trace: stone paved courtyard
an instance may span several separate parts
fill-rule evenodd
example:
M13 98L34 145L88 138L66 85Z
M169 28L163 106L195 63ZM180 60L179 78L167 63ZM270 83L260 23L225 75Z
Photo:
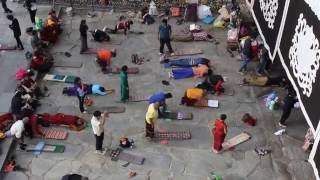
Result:
M109 147L117 147L120 135L124 134L135 140L137 147L127 152L146 157L146 161L142 166L130 164L127 168L122 166L125 162L112 162L109 157L94 154L94 137L90 127L80 132L73 132L66 129L69 133L67 140L61 141L45 140L51 144L64 144L66 148L63 154L43 153L37 157L30 153L18 151L11 152L16 156L17 163L27 170L6 174L4 180L58 180L64 175L70 173L77 173L88 176L90 180L127 180L129 171L137 171L137 176L131 179L142 180L206 180L212 171L220 175L226 180L314 180L312 166L306 161L309 155L301 150L307 125L300 110L294 110L288 122L287 134L280 137L272 134L280 128L277 126L281 111L270 111L265 108L261 99L255 96L264 89L255 87L241 87L237 84L241 78L237 73L240 62L230 57L226 50L226 36L227 30L213 30L216 38L221 44L217 45L211 42L173 43L174 49L185 48L200 48L204 50L204 54L199 56L210 58L213 65L215 73L223 75L226 79L225 87L235 90L235 96L214 96L209 94L209 98L219 100L221 106L217 109L202 109L180 106L179 102L186 88L193 87L201 79L170 80L170 86L161 85L161 80L168 80L169 69L165 69L159 62L157 34L158 18L155 24L148 26L135 22L132 29L146 33L142 35L129 34L126 39L123 34L111 35L111 38L120 38L124 39L121 45L110 45L106 43L98 43L90 40L92 36L88 34L88 46L94 48L103 47L116 48L118 52L117 57L112 59L112 66L121 66L125 64L131 67L139 67L140 73L136 75L129 75L130 94L135 95L151 94L160 91L165 91L173 93L173 98L167 101L170 110L178 110L194 113L193 121L171 121L159 119L158 126L166 130L190 130L192 134L192 139L185 141L171 141L166 145L162 145L158 142L148 142L144 137L144 119L147 106L147 102L129 103L125 104L117 103L119 99L119 75L103 75L94 61L94 55L80 55L80 41L78 28L81 20L86 17L89 29L97 28L101 29L106 25L113 26L119 13L98 12L94 18L87 18L84 12L77 12L72 18L62 14L64 21L63 32L58 41L50 50L56 60L82 61L84 65L80 68L53 68L51 73L57 73L80 76L85 83L98 83L116 89L116 93L103 97L92 96L95 106L109 105L126 106L126 113L116 114L111 114L106 126L104 146ZM233 150L218 155L211 152L211 129L212 121L222 113L228 114L227 123L229 127L227 140L243 131L249 132L252 136L250 140L238 146ZM91 115L81 115L78 108L78 101L76 97L62 96L62 88L69 84L51 82L41 82L50 88L50 96L41 100L42 105L38 110L42 112L62 112L83 117L87 120L91 119ZM20 67L25 67L24 52L1 52L0 60L0 83L5 85L1 87L1 93L5 93L9 87L13 90L14 86L9 79L13 79L14 72ZM31 25L25 9L20 5L8 3L16 13L22 29ZM9 23L1 12L0 31L6 35L1 38L1 42L12 42L12 34L7 27ZM246 111L258 118L257 126L253 127L246 126L240 119ZM150 60L142 65L135 65L131 63L131 56L134 52ZM267 147L272 149L272 154L259 158L253 151L255 147ZM173 31L180 31L189 24L184 24L180 26L175 25L175 19L170 19L169 23L173 26ZM45 17L50 7L40 6L38 11L39 17ZM24 34L22 40L27 50L31 49L29 45L29 37ZM69 51L73 55L68 59L61 52ZM29 143L37 143L39 139L25 140ZM275 89L279 94L284 95L284 89ZM257 63L252 62L249 67L253 70ZM206 30L211 27L200 23Z

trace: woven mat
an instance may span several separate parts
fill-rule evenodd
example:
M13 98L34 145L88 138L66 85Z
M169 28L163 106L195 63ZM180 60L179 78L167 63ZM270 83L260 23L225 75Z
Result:
M159 140L186 140L191 139L191 132L189 131L183 131L179 132L155 132L155 138Z
M47 129L48 128L44 129L41 129L41 131L45 134L44 138L47 139L65 140L67 138L68 134L69 133L65 131L61 131L52 129Z
M148 101L148 100L150 96L148 95L133 95L135 96L130 96L128 101L131 102L137 102L144 101Z

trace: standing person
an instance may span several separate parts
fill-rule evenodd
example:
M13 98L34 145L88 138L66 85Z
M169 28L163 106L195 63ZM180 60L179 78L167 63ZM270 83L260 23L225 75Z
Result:
M285 122L287 120L291 113L292 108L293 108L295 103L299 101L297 99L294 91L288 93L284 100L284 105L282 109L282 115L279 122L279 126L284 128L288 126L287 125Z
M6 0L1 0L2 8L4 9L5 13L12 13L12 9L11 11L7 6L6 2L8 1Z
M35 24L35 18L37 9L36 2L35 0L26 0L24 5L27 9L29 13L32 24Z
M34 27L30 27L26 29L26 33L31 36L30 42L31 44L31 46L34 51L38 49L41 49L42 47L42 42L38 36L37 32L32 28Z
M128 68L125 64L124 66L122 66L120 74L120 85L121 99L119 99L123 102L129 99L129 92L128 77L127 72Z
M158 35L158 39L160 42L160 51L159 55L161 55L165 52L163 51L164 47L164 45L165 43L168 49L172 57L174 55L173 48L172 50L171 43L171 36L172 32L171 27L168 23L167 25L167 19L163 19L162 22L162 23L159 27Z
M158 102L159 104L159 108L158 112L160 117L162 117L164 112L166 111L166 105L165 100L171 98L172 98L172 94L170 93L159 92L159 93L154 94L151 96L150 97L148 101L149 101L149 104L156 103ZM160 106L162 107L161 112L160 110Z
M224 141L225 137L227 133L227 125L225 123L225 119L228 117L224 114L221 114L220 117L220 119L216 119L214 122L214 128L212 129L213 141L212 148L213 152L217 153L221 152L222 148L222 145Z
M13 17L15 16L12 15L7 15L7 19L8 19L13 22L11 23L13 24L9 25L9 27L13 32L15 38L17 42L17 48L21 50L25 49L24 48L20 39L21 33L21 31L19 23L17 19Z
M104 134L104 127L106 120L107 117L108 119L108 112L104 112L103 114L99 111L95 111L91 120L92 129L96 140L96 151L94 151L98 154L104 155L106 152L102 146L103 146Z
M87 51L88 47L87 42L87 35L88 27L86 23L86 20L81 20L79 31L80 31L81 43L81 47L80 54L85 53L83 52Z
M248 34L248 38L245 40L243 49L242 50L242 59L243 61L240 67L239 72L241 75L245 75L244 74L247 70L247 66L250 60L252 55L251 44L251 38Z
M268 52L268 51L264 46L262 43L260 46L259 44L259 51L258 55L260 60L259 64L257 66L256 70L256 74L260 76L266 71L266 65L269 59Z
M148 138L154 138L155 132L155 128L156 122L158 118L158 115L159 103L157 102L149 105L146 115L145 123L146 127L146 135L144 135Z
M76 78L75 81L75 87L78 87L76 88L77 90L77 95L79 102L79 108L81 113L88 113L85 111L84 104L84 103L86 95L86 91L85 87L80 78Z

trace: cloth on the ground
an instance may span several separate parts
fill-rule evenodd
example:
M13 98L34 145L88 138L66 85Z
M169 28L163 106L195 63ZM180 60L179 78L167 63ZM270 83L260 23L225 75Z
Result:
M161 104L163 104L165 101L165 93L161 92L154 94L150 97L148 101L149 101L149 105L150 104L158 102Z
M186 94L187 98L194 99L202 99L200 98L204 97L205 94L203 90L199 88L190 88L186 90Z
M199 5L197 9L197 14L199 19L203 19L207 17L208 16L212 16L212 14L209 6L203 5Z
M146 115L146 122L151 125L154 125L156 122L158 118L158 111L155 107L154 103L150 104L149 103L148 109Z
M172 41L176 41L185 42L193 41L193 37L192 33L188 32L190 33L185 34L175 33L172 35Z
M11 136L15 136L17 138L21 138L23 132L25 128L24 126L24 122L22 120L18 120L11 126L10 130L10 134Z
M202 31L203 32L198 32L192 33L193 37L193 40L196 41L208 41L213 39L213 37L206 32Z
M200 64L196 67L191 68L193 69L193 73L195 77L202 77L206 74L207 74L209 69L208 66L201 64Z
M100 136L104 131L104 127L102 127L100 126L101 122L102 121L93 116L91 120L92 129L94 134L95 135ZM102 114L100 118L101 119L103 119L104 118L104 114Z

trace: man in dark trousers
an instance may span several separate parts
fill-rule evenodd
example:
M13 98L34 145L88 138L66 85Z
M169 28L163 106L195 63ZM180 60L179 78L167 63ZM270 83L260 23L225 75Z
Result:
M15 16L12 15L7 15L7 19L11 20L12 22L11 26L10 24L9 27L13 32L15 38L17 42L17 48L21 50L25 49L24 48L20 39L21 33L21 31L19 23L17 19L13 17Z
M172 32L171 27L168 23L167 25L167 19L163 19L162 22L163 23L159 26L158 37L158 38L160 42L160 53L158 54L162 55L163 53L164 45L165 43L168 49L172 57L174 55L173 48L172 50L171 43L171 34Z
M243 49L242 50L242 59L243 61L240 67L239 72L242 76L243 75L245 74L247 70L247 66L250 61L252 55L251 44L251 36L248 35L248 38L245 40Z
M291 113L292 108L293 108L295 103L298 102L297 97L296 99L296 94L292 86L289 86L287 95L284 100L284 106L283 104L282 114L281 118L279 122L279 126L284 128L288 125L284 122L287 120Z
M12 13L12 11L8 8L6 2L8 1L6 0L1 0L1 3L3 8L6 14L7 13Z
M87 35L88 27L86 23L86 20L81 20L80 26L79 28L81 40L81 47L80 54L81 54L88 50L87 41Z

